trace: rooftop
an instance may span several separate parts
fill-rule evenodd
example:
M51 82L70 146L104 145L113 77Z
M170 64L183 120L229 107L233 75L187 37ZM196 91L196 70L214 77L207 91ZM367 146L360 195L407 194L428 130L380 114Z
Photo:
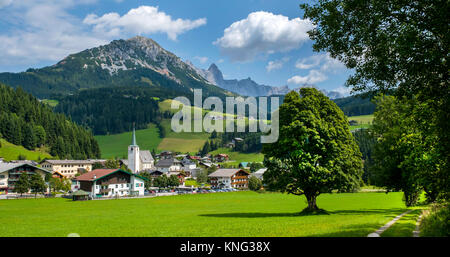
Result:
M57 165L58 164L95 164L93 163L98 162L98 160L47 160L45 161L51 164Z
M219 169L209 175L207 176L210 177L230 177L237 173L239 171L241 171L241 169Z

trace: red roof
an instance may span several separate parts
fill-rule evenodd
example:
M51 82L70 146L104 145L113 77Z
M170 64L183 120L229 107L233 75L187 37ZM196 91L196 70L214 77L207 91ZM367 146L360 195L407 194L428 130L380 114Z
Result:
M222 154L217 154L216 156L228 158L229 156L226 154L220 153Z
M112 173L118 170L119 169L97 169L92 171L76 177L76 180L81 181L93 181L97 179Z

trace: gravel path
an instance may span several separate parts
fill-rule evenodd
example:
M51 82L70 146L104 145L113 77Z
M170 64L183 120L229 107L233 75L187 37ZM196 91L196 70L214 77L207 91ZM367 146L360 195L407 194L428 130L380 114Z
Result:
M400 219L400 218L409 213L413 211L413 209L411 209L397 216L392 220L380 228L376 231L372 233L371 233L366 237L380 237L381 234L387 229Z

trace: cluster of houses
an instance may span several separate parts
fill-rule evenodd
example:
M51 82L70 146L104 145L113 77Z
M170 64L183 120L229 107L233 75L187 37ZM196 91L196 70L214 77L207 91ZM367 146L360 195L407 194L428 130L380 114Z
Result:
M226 188L247 189L250 173L244 169L226 169L220 168L220 163L228 160L229 156L225 154L219 154L215 156L205 156L175 155L167 150L155 156L158 161L156 163L150 151L140 149L136 142L135 132L133 129L132 142L128 149L128 159L120 160L120 164L126 166L129 170L117 169L93 169L94 164L99 163L103 165L106 161L93 159L85 160L46 160L41 163L39 168L37 163L29 161L23 161L5 162L0 158L0 194L14 193L14 185L22 173L33 174L40 174L43 178L49 174L55 177L71 179L73 195L97 197L128 196L143 196L145 191L145 183L148 179L141 173L147 173L153 178L164 175L169 176L174 175L178 177L182 185L186 178L196 178L202 168L208 168L214 165L219 167L216 171L208 175L212 188ZM262 178L263 169L251 175ZM239 165L245 169L246 163Z

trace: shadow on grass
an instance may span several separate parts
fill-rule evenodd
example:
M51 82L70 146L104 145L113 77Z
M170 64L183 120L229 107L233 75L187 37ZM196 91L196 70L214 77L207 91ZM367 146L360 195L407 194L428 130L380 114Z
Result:
M242 213L244 212L232 213L226 213L204 214L199 214L199 216L208 217L231 218L259 218L282 217L300 217L305 216L328 215L350 215L373 214L383 214L394 217L406 210L405 209L397 208L391 209L372 209L350 210L345 210L327 211L322 209L317 212L312 213L303 211L301 212L292 212L278 213L250 212Z
M376 223L365 223L363 224L359 224L351 225L340 227L340 231L325 233L307 235L310 237L367 237L368 234L372 233L377 230L380 226L380 224Z

